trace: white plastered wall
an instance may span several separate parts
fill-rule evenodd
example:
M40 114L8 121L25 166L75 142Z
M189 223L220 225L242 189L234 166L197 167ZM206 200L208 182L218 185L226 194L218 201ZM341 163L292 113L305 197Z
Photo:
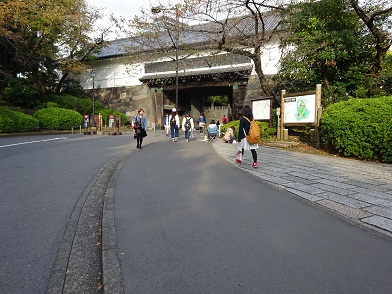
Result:
M141 85L140 79L144 74L144 63L139 63L131 65L126 65L123 58L115 58L108 60L100 60L95 63L93 69L96 74L94 81L94 85L96 89L101 88L106 88ZM269 75L277 74L279 67L279 62L281 57L281 53L279 48L279 44L275 41L265 45L262 49L262 65L264 74ZM90 71L79 74L79 79L81 86L85 89L93 89L93 80L91 76L91 71ZM207 56L210 52L200 52L199 54L192 56L194 57ZM173 59L163 57L156 61L171 60ZM253 69L252 75L256 74ZM202 70L201 68L196 70Z

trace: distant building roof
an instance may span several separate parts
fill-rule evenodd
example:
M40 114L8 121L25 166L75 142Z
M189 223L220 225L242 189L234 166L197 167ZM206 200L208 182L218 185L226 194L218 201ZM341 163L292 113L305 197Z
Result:
M216 22L212 22L190 26L186 26L180 30L179 46L183 47L187 46L198 47L216 42L220 40L223 30L224 29L228 35L235 36L242 38L248 37L254 35L254 19L249 14L228 20L224 27ZM99 59L107 59L129 55L129 48L138 48L138 52L143 51L147 52L153 50L153 46L151 46L151 39L141 37L135 38L132 37L114 40L107 43L96 56ZM264 31L271 33L280 28L280 23L283 17L278 13L270 13L265 14L263 18ZM162 44L169 49L173 48L173 42L166 31L155 38L157 44ZM263 27L260 25L259 31L263 31Z

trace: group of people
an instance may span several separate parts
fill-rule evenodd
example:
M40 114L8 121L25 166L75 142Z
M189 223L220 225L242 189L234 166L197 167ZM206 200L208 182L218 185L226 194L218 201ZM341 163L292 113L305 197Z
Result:
M245 137L249 134L251 123L250 123L253 119L253 114L251 108L245 105L242 112L242 116L239 121L238 139L239 147L235 161L240 164L242 163L242 157L245 150L250 150L252 155L253 162L252 167L257 168L258 166L256 149L258 149L258 144L250 144ZM144 114L144 109L139 109L138 114L132 119L132 125L134 129L134 135L137 141L137 148L142 149L143 138L147 135L147 120ZM180 118L175 107L173 108L171 114L165 114L164 123L167 137L170 131L172 142L177 142L179 136ZM186 112L182 119L181 126L182 129L185 133L186 142L188 142L195 129L194 121L189 112ZM215 120L211 120L211 121L207 128L207 132L209 139L216 139L219 129ZM233 143L235 139L234 132L236 127L232 126L226 130L224 137L222 139L226 142ZM202 113L199 118L199 133L204 135L204 128L206 124L206 120L204 114ZM224 116L221 123L225 124L228 123L228 119Z
M164 126L166 131L166 135L170 135L173 142L178 142L179 131L180 125L183 132L184 130L186 142L190 142L189 141L195 129L195 125L194 121L189 112L185 113L182 119L181 126L180 123L180 118L177 112L176 108L173 108L171 114L166 114L164 120ZM218 126L213 119L207 127L207 132L210 137L216 138L218 131ZM204 129L206 125L206 119L203 112L199 115L199 120L198 122L200 135L204 135Z
M166 135L171 135L172 142L177 142L179 136L180 118L177 112L176 108L173 108L171 114L166 114L164 120L164 126L166 131ZM185 133L185 137L187 143L188 142L195 128L194 122L192 117L191 117L189 112L186 112L182 119L181 128Z

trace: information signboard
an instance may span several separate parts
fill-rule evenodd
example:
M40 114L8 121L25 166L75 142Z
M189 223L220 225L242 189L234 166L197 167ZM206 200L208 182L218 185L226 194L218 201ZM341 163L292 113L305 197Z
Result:
M251 106L253 114L254 119L257 120L270 120L271 118L271 98L265 98L263 99L256 99L251 101L252 105Z
M297 96L289 97L284 97L284 123L293 124L299 124L316 123L316 94L312 94L310 95Z

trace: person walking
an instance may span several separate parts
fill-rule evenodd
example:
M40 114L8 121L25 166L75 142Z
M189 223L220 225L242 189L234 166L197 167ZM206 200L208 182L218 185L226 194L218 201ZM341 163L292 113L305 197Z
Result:
M145 116L144 115L144 109L140 108L137 115L133 118L132 124L135 132L137 143L137 149L142 149L142 145L143 139L147 134L147 120Z
M167 137L169 134L170 128L169 119L169 115L167 112L164 118L164 126L166 134Z
M192 116L191 118L189 112L186 112L185 115L182 120L182 129L185 133L185 136L186 142L189 142L189 140L191 133L194 128L194 122Z
M173 107L172 112L169 116L169 121L171 132L171 138L173 142L177 142L178 141L179 127L180 123L176 108L174 108Z
M206 119L204 113L201 113L199 117L199 129L200 135L204 135L204 127L206 124Z
M244 154L244 150L250 150L252 155L253 160L252 167L257 168L258 166L256 149L260 148L258 144L250 144L246 139L246 135L250 134L249 133L250 127L250 122L253 118L253 114L251 109L249 105L245 105L242 112L242 116L239 121L238 140L239 144L241 144L242 151L242 155ZM237 163L241 163L241 161L236 160Z

